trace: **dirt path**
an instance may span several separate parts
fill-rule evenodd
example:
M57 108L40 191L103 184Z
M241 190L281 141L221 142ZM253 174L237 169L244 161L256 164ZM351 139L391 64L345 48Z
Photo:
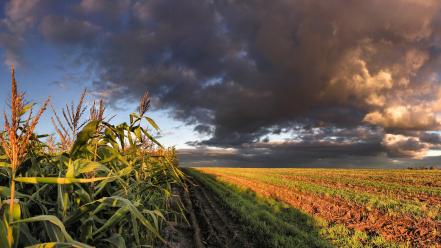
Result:
M172 224L165 229L163 235L168 243L168 247L187 248L192 247L199 248L210 247L234 248L239 247L248 248L255 247L250 239L242 232L240 224L234 219L216 196L198 183L195 179L191 179L187 184L187 190L183 189L175 189L174 193L175 197L174 201L180 201L185 208L185 212L188 224L181 220L169 223Z

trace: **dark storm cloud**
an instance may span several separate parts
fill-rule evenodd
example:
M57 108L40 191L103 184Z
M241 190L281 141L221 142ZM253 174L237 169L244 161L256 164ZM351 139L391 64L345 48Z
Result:
M97 26L86 21L82 21L68 18L61 16L47 16L43 18L40 28L42 35L47 39L54 42L60 43L73 44L71 45L81 44L87 42L94 42L94 40L97 36L97 33L101 30Z
M192 166L230 166L237 167L241 166L260 167L265 167L269 166L278 167L301 166L308 167L329 167L360 166L369 167L382 166L378 161L386 162L388 159L382 154L383 148L377 143L343 144L328 142L322 142L313 144L303 143L294 143L286 142L278 144L266 144L262 143L249 146L245 146L235 149L209 149L202 147L197 147L194 149L185 149L179 151L182 164ZM337 161L340 163L328 164L329 161ZM380 155L381 159L377 158Z
M23 65L26 63L26 59L23 53L24 48L30 43L35 42L35 31L46 15L55 14L65 9L61 1L51 0L13 0L9 1L0 1L0 8L4 11L0 15L0 47L4 53L3 61L7 65ZM79 32L81 31L70 29L71 32ZM63 23L53 23L55 26Z
M211 127L208 125L200 125L202 124L195 126L194 131L195 131L201 134L206 134L210 135L212 132L212 127Z
M408 137L401 135L395 135L387 134L383 140L383 144L387 149L389 155L396 157L412 157L419 158L423 157L429 148L429 144L421 141L418 137Z
M24 44L24 37L26 32L33 24L39 11L38 5L38 1L10 1L12 2L3 3L2 5L4 12L0 21L0 45L4 53L4 62L9 65L14 63L19 64L22 59L21 49Z
M422 95L427 95L428 79L432 66L440 59L432 51L437 49L433 42L438 36L433 26L437 24L437 10L439 6L436 2L394 1L349 2L345 1L253 1L245 2L223 1L158 1L138 2L132 5L133 15L128 28L122 32L113 33L103 47L98 58L103 71L101 75L102 85L125 85L128 94L138 94L144 87L160 98L164 107L171 107L177 111L176 117L188 122L213 126L213 137L206 144L222 146L231 146L254 142L275 127L285 123L289 129L293 121L309 120L307 124L318 125L355 126L367 123L382 126L388 129L411 129L424 130L438 128L439 122L431 112L432 107L423 105L409 91L416 91ZM404 100L415 102L415 106L403 106ZM389 9L400 9L400 14L391 13Z
M440 145L441 145L441 135L437 133L422 133L420 137L420 139L422 142L426 142L431 144Z
M14 20L26 29L33 25L50 42L69 46L80 44L87 52L82 55L82 61L93 67L100 79L94 83L96 92L101 97L133 98L148 89L156 99L157 107L172 109L174 118L195 126L195 132L212 135L204 141L191 143L198 146L211 146L237 149L242 152L260 151L263 142L269 152L247 158L257 160L264 157L280 157L287 160L325 156L329 158L346 150L349 156L375 156L385 154L395 157L420 157L438 142L425 136L427 131L439 130L440 121L436 114L441 108L438 74L441 68L441 1L395 0L350 1L340 0L321 1L317 0L265 1L202 0L94 1L82 0L62 7L36 11L34 5L27 8L28 14L11 14L10 7L5 8L7 14L2 23L6 27ZM292 135L295 142L282 146L272 142L268 135L278 133ZM0 41L11 39L6 35L0 35ZM360 146L365 153L355 152ZM15 50L11 47L6 50L13 54Z

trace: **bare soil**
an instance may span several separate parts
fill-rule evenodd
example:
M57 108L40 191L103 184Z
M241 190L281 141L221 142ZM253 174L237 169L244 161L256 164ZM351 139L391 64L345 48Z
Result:
M200 185L198 182L193 179L187 183L187 188L175 188L174 197L173 201L182 202L185 209L185 214L187 221L181 219L174 222L170 222L163 232L163 236L167 241L166 247L188 248L192 247L199 248L207 247L208 248L234 248L238 247L242 248L252 247L256 247L251 240L246 234L242 232L239 222L233 218L228 210L217 197L216 195Z
M318 196L279 187L265 183L245 179L232 176L219 175L222 180L250 189L259 194L272 197L285 202L308 213L324 219L330 223L337 223L346 225L347 227L356 229L372 235L378 234L389 240L399 242L410 242L414 246L421 247L432 246L439 247L441 243L441 222L426 218L417 218L407 215L390 215L383 213L376 209L368 209L362 206L337 197Z
M403 200L414 200L427 203L430 205L441 205L441 198L439 197L432 196L423 192L415 193L406 192L402 191L392 191L385 188L366 186L365 185L361 186L348 183L342 183L337 181L331 180L327 181L318 179L304 177L294 176L283 176L283 178L315 184L338 189L351 189L358 192L371 193L376 194L380 194L385 195L392 199Z

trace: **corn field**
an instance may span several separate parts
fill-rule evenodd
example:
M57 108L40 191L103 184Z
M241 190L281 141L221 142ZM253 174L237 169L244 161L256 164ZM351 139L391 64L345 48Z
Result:
M146 115L150 102L148 93L142 97L137 111L131 114L127 123L111 124L109 118L105 117L105 107L103 101L95 102L88 110L85 104L86 90L81 96L77 104L67 104L60 113L52 106L53 117L52 121L57 138L51 135L40 135L33 132L40 118L50 104L48 98L36 112L34 104L26 102L24 94L18 91L13 68L9 111L4 114L4 128L0 136L1 145L0 156L0 247L144 247L153 246L163 241L160 232L167 216L180 215L169 207L172 187L182 184L183 174L178 168L174 148L164 148L151 134L151 130L159 128L155 122ZM85 115L89 109L89 116Z

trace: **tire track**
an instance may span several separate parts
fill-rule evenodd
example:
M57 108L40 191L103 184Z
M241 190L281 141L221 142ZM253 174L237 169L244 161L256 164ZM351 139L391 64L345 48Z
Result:
M224 247L228 248L241 247L253 247L247 237L242 232L236 220L233 219L217 197L211 192L202 186L196 181L189 183L189 195L192 203L193 203L197 219L201 227L203 239L203 242L206 247Z
M164 244L158 244L158 247L189 248L244 248L259 247L254 244L251 238L246 235L239 221L233 217L228 207L224 206L221 199L217 195L206 188L202 184L192 177L188 176L184 187L177 187L173 189L173 198L172 203L174 211L180 211L177 202L181 202L186 217L176 222L170 221L167 228L163 232L164 238L168 241Z

